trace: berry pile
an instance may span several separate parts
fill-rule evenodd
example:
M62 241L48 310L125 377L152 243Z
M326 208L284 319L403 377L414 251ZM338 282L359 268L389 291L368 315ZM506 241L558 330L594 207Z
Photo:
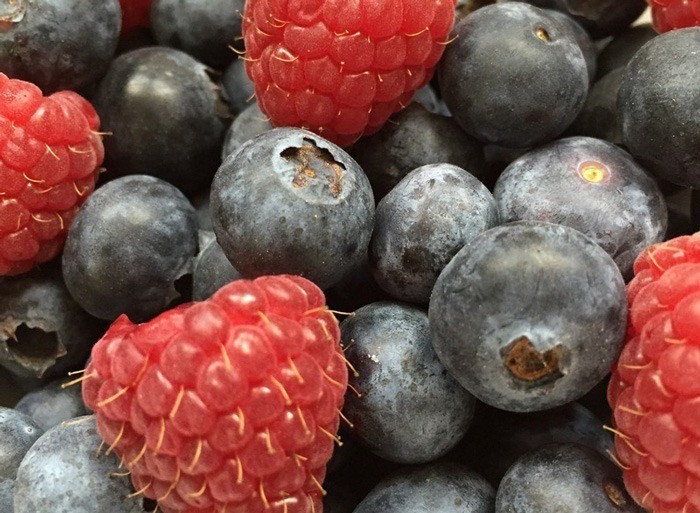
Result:
M700 513L700 231L700 6L698 0L289 0L13 0L0 7L0 512L27 513L607 513Z

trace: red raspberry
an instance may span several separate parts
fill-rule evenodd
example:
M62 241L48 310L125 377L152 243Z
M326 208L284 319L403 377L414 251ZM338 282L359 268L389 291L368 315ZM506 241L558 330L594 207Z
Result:
M69 226L79 207L93 190L104 154L99 128L99 119L93 107L75 92L61 91L44 98L41 90L31 83L9 78L0 72L0 276L24 273L37 264L53 259L62 249Z
M670 30L700 25L700 0L648 0L652 10L652 15L653 25L657 32L662 33L666 32Z
M342 146L349 145L361 136L377 132L392 114L409 103L415 91L430 80L435 66L442 55L454 20L456 0L248 0L245 7L243 30L247 52L246 68L255 85L255 91L261 108L275 126L302 126Z
M617 460L624 471L624 479L629 492L638 503L656 513L700 513L700 232L694 235L677 238L662 244L652 246L637 259L634 269L636 275L627 287L631 310L627 340L607 391L616 430L615 444Z
M123 35L138 27L150 27L150 18L151 0L119 0L122 11L122 26L121 31Z
M337 321L324 305L324 293L308 280L292 276L267 276L252 281L240 280L223 287L209 300L175 308L144 324L136 326L122 315L94 347L83 385L83 399L96 413L98 429L109 449L119 455L129 471L136 490L157 501L164 513L262 513L322 513L321 488L327 462L332 455L347 379L347 369L339 342L340 333Z

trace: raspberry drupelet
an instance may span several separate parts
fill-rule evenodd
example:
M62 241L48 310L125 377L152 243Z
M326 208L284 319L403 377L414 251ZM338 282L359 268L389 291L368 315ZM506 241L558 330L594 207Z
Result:
M623 470L625 483L631 496L642 506L656 513L700 513L700 232L653 246L640 255L635 264L635 277L628 286L630 313L627 342L612 376L608 391L608 398L613 411L616 459Z
M700 0L648 0L652 10L652 15L653 25L657 32L662 33L676 29L700 25Z
M336 319L326 307L323 293L311 282L300 277L281 275L231 282L205 302L183 305L139 326L133 324L123 315L93 348L92 359L82 379L84 402L96 412L98 428L109 452L115 451L129 472L136 491L156 501L164 513L321 513L326 464L332 455L348 378L346 364L339 342L340 332Z
M98 116L90 103L74 92L64 91L44 97L40 89L31 83L9 78L0 72L0 276L24 273L36 265L50 260L61 252L72 219L80 206L94 189L104 155Z
M415 91L430 80L435 66L442 55L454 21L456 0L248 0L246 4L243 23L246 52L246 69L255 85L255 92L262 110L275 126L297 126L312 130L325 138L342 146L347 146L362 136L377 132L393 113L408 105Z

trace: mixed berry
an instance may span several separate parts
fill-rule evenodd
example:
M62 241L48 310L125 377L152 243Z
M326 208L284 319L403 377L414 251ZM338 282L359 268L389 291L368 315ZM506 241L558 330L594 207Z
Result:
M700 513L700 0L9 0L0 5L0 513Z

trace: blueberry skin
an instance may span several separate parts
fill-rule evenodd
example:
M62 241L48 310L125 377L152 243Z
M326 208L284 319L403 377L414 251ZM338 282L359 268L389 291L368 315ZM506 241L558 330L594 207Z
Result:
M0 365L25 382L24 386L34 387L55 377L65 377L66 372L80 367L88 356L92 346L104 332L105 324L90 316L71 296L64 282L59 265L54 261L21 276L6 278L0 288Z
M618 513L622 512L641 513L645 510L636 505L625 489L620 471L612 462L590 448L574 444L552 444L534 451L522 457L510 468L500 484L497 492L495 513L559 513L563 511L570 513Z
M693 230L700 231L700 191L692 191L691 208L691 218Z
M0 9L0 21L4 27L0 34L0 70L11 78L17 78L34 83L47 93L65 89L79 89L98 79L103 75L115 53L121 26L121 10L118 0L67 0L37 1L22 0L4 2Z
M233 112L240 113L250 106L256 103L254 99L254 86L247 74L243 59L235 59L225 70L222 80L222 84ZM265 118L261 111L259 118Z
M443 98L455 120L465 131L483 142L516 148L529 147L555 138L570 125L583 107L588 91L589 82L586 61L571 29L542 9L518 2L493 4L478 10L457 24L453 32L454 42L447 46L439 67L439 79Z
M379 483L353 512L356 513L493 513L495 491L486 480L474 472L454 463L437 463L414 469L406 469Z
M0 479L15 479L20 464L26 453L45 431L26 415L14 409L0 407Z
M424 463L434 460L447 453L464 436L471 422L475 399L451 377L438 359L430 343L430 333L427 315L421 310L411 306L392 302L377 302L361 308L341 323L341 337L343 345L347 347L346 356L360 376L351 375L350 383L362 394L361 398L352 392L347 392L344 413L354 425L352 435L379 457L398 463Z
M581 50L586 63L587 71L589 80L589 84L593 82L597 68L597 58L598 50L591 37L581 24L569 15L556 10L549 9L548 14L569 27L574 38L578 44Z
M647 169L659 177L681 186L700 188L700 117L696 115L700 107L700 90L697 86L700 81L700 26L668 32L651 40L641 48L627 66L618 97L618 114L624 143L634 157Z
M337 283L365 257L374 222L374 198L367 178L355 161L339 147L308 131L294 128L279 128L267 132L248 142L235 154L226 159L215 176L210 197L213 226L219 243L235 268L245 277L284 273L303 275L324 289Z
M100 117L103 129L113 134L104 140L108 178L137 174L156 176L173 184L188 194L199 192L208 186L220 162L220 154L224 133L230 117L226 105L209 76L205 66L180 50L161 47L147 47L123 54L113 61L107 74L100 84L94 99L94 105Z
M10 479L6 479L0 478L0 512L5 513L13 513L14 509L13 504L13 496L14 480Z
M627 317L627 301L623 278L611 257L591 239L572 228L549 223L523 221L492 228L473 239L457 254L440 275L431 296L429 311L433 345L441 361L458 381L480 400L494 407L515 412L537 411L556 407L580 398L606 376L618 356L623 344Z
M658 35L658 34L649 23L630 27L619 34L600 51L597 62L598 64L597 74L599 79L613 71L625 67L644 44Z
M467 170L482 181L487 180L488 172L485 166L482 145L463 132L451 118L429 112L421 104L413 103L394 116L377 134L362 138L360 142L350 148L350 152L368 176L378 202L402 179L410 172L421 166L429 164L446 163L455 165Z
M57 426L46 432L28 451L19 468L14 490L14 503L15 513L34 513L38 512L65 513L135 513L142 510L138 505L140 501L127 497L131 490L129 477L109 477L110 472L117 472L118 460L114 454L97 458L95 454L102 441L96 427L94 418L81 418L86 420L78 425Z
M16 404L15 409L29 416L42 430L46 431L69 419L89 414L82 398L80 385L75 385L63 388L62 384L69 382L67 377L50 383L38 390L28 393Z
M168 183L150 176L132 175L109 182L95 191L79 211L70 228L63 254L63 275L70 293L83 308L98 318L112 321L124 313L135 322L144 321L165 310L179 295L174 285L175 281L191 271L191 261L197 251L197 218L194 208L180 191Z
M186 52L207 65L221 69L237 56L228 45L240 45L242 18L245 0L154 0L151 9L151 28L159 45L175 47Z
M243 144L252 139L272 129L273 128L267 116L261 111L259 105L255 102L240 113L233 122L226 133L221 154L222 160L239 150Z
M665 200L656 182L623 150L607 141L584 137L573 137L556 141L528 153L511 164L499 178L494 189L494 194L502 221L536 220L562 224L579 230L597 242L615 261L624 277L631 278L633 264L638 255L651 245L662 241L667 228L667 209ZM591 181L585 177L589 165L595 168Z
M223 286L235 280L242 278L241 274L233 267L216 240L212 240L197 257L194 264L193 277L193 300L200 301L207 299Z
M566 132L567 135L578 135L599 138L615 144L622 145L622 135L617 120L617 99L619 90L624 74L624 68L618 68L596 81L592 86L583 109L579 115Z
M370 260L374 277L382 288L396 299L418 303L427 303L436 280L442 270L452 258L467 242L480 233L499 224L499 215L494 197L481 182L465 170L449 164L435 164L421 167L410 173L380 201L376 212L375 227L370 244Z

